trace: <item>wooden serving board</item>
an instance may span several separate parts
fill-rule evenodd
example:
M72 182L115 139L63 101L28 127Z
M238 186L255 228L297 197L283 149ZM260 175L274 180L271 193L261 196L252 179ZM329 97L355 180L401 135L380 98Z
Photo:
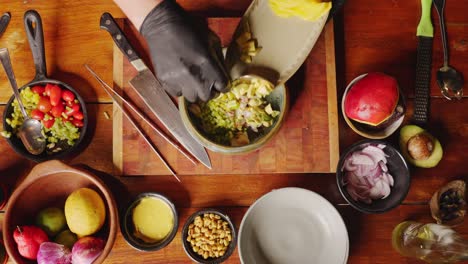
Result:
M290 109L282 128L267 145L254 152L240 155L229 155L208 151L212 164L211 170L200 164L194 165L173 147L152 131L141 121L140 125L173 169L180 175L219 174L297 173L318 173L335 172L339 154L337 97L336 88L334 40L333 24L331 20L325 27L315 46L302 67L287 84L290 94ZM118 108L114 105L113 132L113 159L117 175L133 176L148 175L169 175L168 171L139 134ZM114 88L123 93L137 105L151 118L157 122L127 82L135 76L136 72L118 48L114 45ZM240 18L208 18L207 22L211 29L220 36L223 46L228 45ZM145 60L149 62L145 46L132 26L125 20L120 21L125 33L129 36L130 41L140 50Z

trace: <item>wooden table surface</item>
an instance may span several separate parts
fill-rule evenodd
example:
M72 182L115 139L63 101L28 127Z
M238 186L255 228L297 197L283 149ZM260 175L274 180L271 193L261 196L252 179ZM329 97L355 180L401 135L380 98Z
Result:
M428 206L424 204L439 187L452 179L466 179L467 175L464 160L468 152L468 99L452 102L442 99L434 79L436 69L442 64L441 42L435 10L433 18L435 28L430 129L440 140L444 148L444 156L438 167L431 169L412 168L412 185L404 204L387 213L376 215L362 214L344 204L335 183L335 174L220 175L194 176L182 176L182 183L178 183L169 176L153 177L117 177L132 195L145 191L156 191L165 194L174 201L179 212L181 224L192 213L200 208L215 207L223 209L231 215L237 227L248 207L258 198L273 189L291 186L301 187L317 192L335 204L347 225L350 241L349 263L420 263L400 256L391 246L391 231L399 222L410 219L428 222L432 221ZM37 9L42 16L45 32L48 74L73 86L87 100L92 130L91 141L80 155L66 161L71 164L84 164L99 173L112 175L112 120L104 117L103 112L113 113L110 99L86 71L82 65L88 63L98 72L102 74L106 82L112 82L112 41L108 35L99 29L98 21L102 12L109 11L116 17L123 17L122 12L110 0L94 1L89 0L71 1L4 0L0 6L0 13L8 11L12 14L11 24L0 39L0 46L9 48L15 72L19 85L23 85L33 78L34 73L30 50L24 32L22 18L27 9ZM412 111L417 39L415 33L420 11L419 1L396 0L388 1L354 0L348 2L335 20L335 33L338 97L339 101L347 83L360 74L371 71L383 71L396 77L408 98L409 111L405 122L409 122ZM446 23L449 36L450 64L468 76L468 18L465 13L468 8L468 0L456 1L446 2ZM180 231L171 244L163 250L149 253L138 252L131 248L119 233L112 252L105 263L190 263L189 259L182 250ZM251 2L247 0L203 0L197 1L181 0L182 6L198 14L209 16L240 16ZM0 179L12 189L34 164L16 155L4 140L0 138ZM341 151L362 138L351 131L340 116L340 145ZM4 110L4 105L12 93L4 74L0 74L0 113ZM237 249L227 263L239 263ZM468 236L467 224L455 229ZM397 138L393 135L388 141L396 144ZM121 196L116 193L117 200L122 204ZM219 186L232 186L225 189Z

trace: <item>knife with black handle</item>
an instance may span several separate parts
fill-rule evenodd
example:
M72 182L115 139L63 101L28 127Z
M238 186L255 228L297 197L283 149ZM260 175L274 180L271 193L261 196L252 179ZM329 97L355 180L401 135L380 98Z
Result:
M108 12L101 15L100 23L100 27L110 33L115 43L139 73L134 78L129 81L130 85L134 88L144 102L168 130L191 154L207 167L211 169L211 164L209 156L203 146L191 136L183 123L178 109L164 89L161 84L139 56L113 18Z
M417 28L418 43L417 50L416 76L415 85L415 104L413 122L420 126L426 126L428 119L430 104L430 88L432 64L433 33L434 32L431 20L431 14L432 0L421 0L422 12L420 21Z

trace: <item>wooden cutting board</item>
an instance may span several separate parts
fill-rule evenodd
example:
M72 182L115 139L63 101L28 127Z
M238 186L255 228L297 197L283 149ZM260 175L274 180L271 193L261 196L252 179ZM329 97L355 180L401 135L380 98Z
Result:
M213 166L211 170L200 164L195 165L188 160L173 147L152 131L143 123L139 121L140 125L173 169L180 175L219 174L299 173L320 173L335 172L339 155L338 122L333 24L331 20L325 27L315 46L302 67L287 83L290 94L290 107L288 115L282 127L269 143L257 151L240 155L228 155L208 151ZM139 134L118 108L114 105L113 130L113 146L115 171L117 175L133 176L148 175L169 175L168 171ZM114 45L114 88L124 94L143 110L147 115L157 123L156 119L139 99L127 82L137 74L134 69L118 48ZM208 18L207 22L211 29L220 36L223 46L228 45L240 18ZM129 25L128 20L119 21L130 40L143 55L146 62L150 65L145 44L141 40L133 27Z

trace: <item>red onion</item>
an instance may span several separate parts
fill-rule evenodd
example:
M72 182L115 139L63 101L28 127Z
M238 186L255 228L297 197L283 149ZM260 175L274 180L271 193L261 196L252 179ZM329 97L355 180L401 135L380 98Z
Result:
M90 237L83 237L78 240L74 245L72 251L72 264L90 264L100 255L104 248L105 244L104 240L100 238Z
M43 242L40 246L37 256L37 260L38 264L71 264L72 257L71 253L69 249L63 245L51 242Z
M387 159L383 149L385 145L380 144L376 146L368 145L361 150L354 152L345 159L342 171L345 171L344 183L345 183L347 191L352 198L357 201L361 201L365 203L371 203L373 199L384 199L390 194L394 181L393 177L389 174L387 164Z

